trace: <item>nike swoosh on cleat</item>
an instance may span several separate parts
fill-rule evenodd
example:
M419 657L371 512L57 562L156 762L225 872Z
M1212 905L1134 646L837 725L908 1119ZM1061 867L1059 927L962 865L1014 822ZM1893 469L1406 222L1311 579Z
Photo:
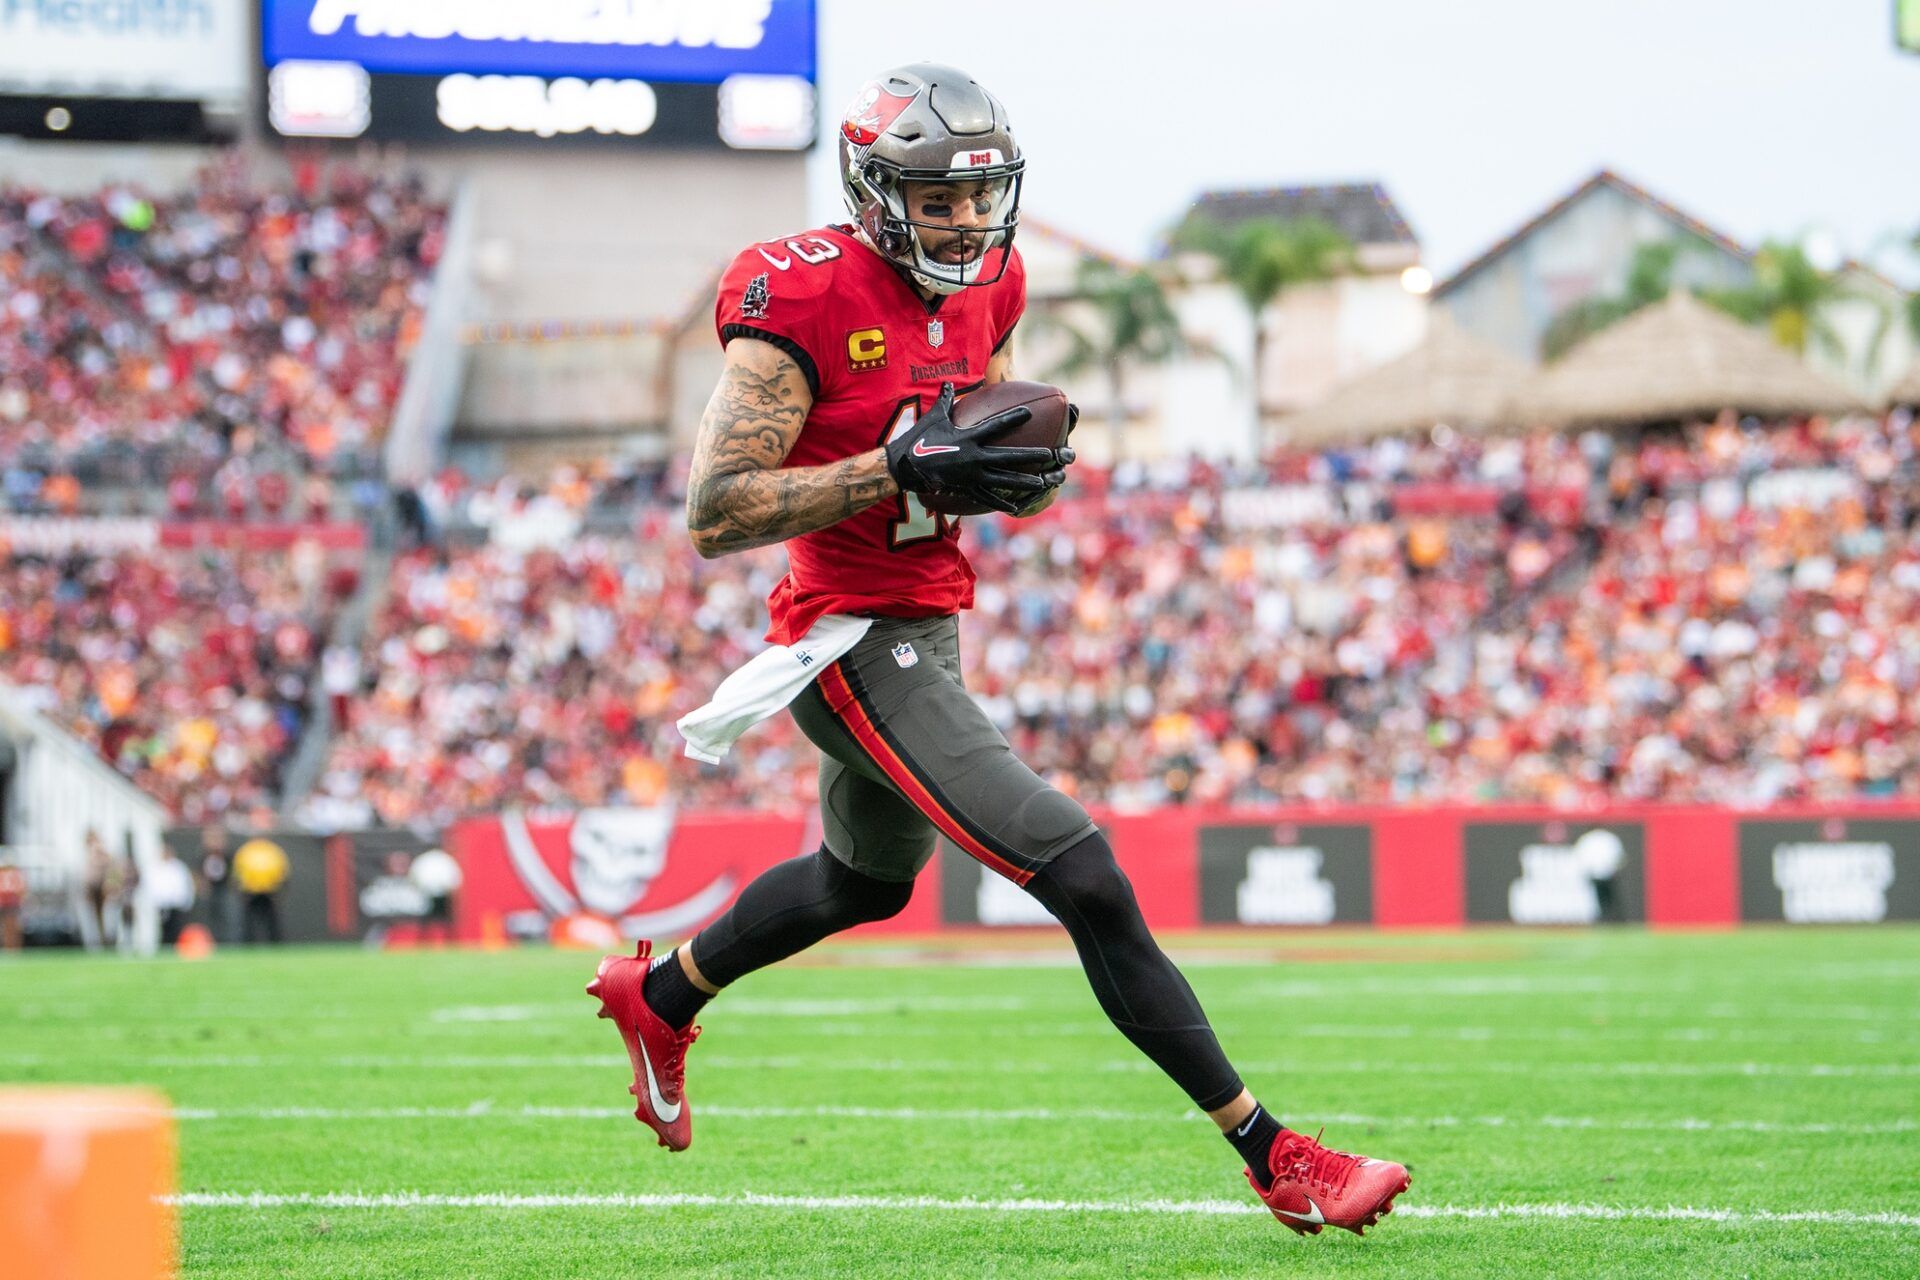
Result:
M683 1104L679 1102L669 1104L660 1092L643 1039L636 1035L636 1042L640 1047L650 1107L658 1119L667 1124L674 1123L680 1116Z
M1326 1221L1319 1206L1310 1197L1306 1197L1311 1212L1304 1214L1275 1208L1275 1213L1309 1224L1325 1225Z

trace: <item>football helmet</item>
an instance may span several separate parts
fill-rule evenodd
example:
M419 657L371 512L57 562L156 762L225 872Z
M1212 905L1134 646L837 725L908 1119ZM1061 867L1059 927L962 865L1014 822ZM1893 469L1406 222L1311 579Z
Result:
M1016 225L1024 164L1001 102L963 71L939 64L915 63L888 71L866 85L849 108L840 128L839 149L842 190L850 212L876 250L938 294L950 295L965 287L992 284L1004 272ZM960 181L983 184L990 195L980 253L968 262L944 262L928 256L920 243L920 228L950 232L949 225L915 221L906 205L905 182ZM994 249L1002 250L990 276L982 273Z

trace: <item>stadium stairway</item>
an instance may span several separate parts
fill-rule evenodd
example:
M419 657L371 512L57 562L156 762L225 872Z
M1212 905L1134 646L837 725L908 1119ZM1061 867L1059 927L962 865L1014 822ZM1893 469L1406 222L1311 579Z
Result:
M332 631L324 640L322 649L338 644L360 647L375 608L385 597L392 569L395 528L391 509L383 505L374 520L355 595L339 613ZM302 734L283 776L278 808L283 817L292 815L316 786L331 750L334 733L332 702L317 671L308 688L308 712Z

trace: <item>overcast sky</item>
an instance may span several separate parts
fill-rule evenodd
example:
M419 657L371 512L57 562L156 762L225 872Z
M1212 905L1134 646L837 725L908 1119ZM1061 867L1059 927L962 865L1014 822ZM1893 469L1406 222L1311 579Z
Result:
M1201 190L1379 179L1421 240L1428 264L1442 277L1603 165L1744 242L1827 227L1847 254L1864 257L1887 232L1920 228L1920 58L1892 48L1892 0L1309 0L1079 0L949 0L934 5L821 0L822 106L829 132L858 88L879 69L924 58L964 67L1006 102L1031 170L1022 210L1104 247L1138 256ZM829 146L812 157L813 210L824 221L842 208Z

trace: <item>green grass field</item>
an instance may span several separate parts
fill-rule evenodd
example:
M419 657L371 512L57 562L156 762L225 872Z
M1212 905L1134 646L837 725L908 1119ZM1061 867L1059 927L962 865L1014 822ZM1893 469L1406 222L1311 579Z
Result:
M0 1080L157 1084L179 1108L184 1273L201 1277L1154 1276L1920 1276L1920 931L1849 931L1220 935L1169 940L1254 1091L1297 1128L1325 1125L1328 1144L1407 1162L1413 1189L1375 1233L1296 1239L1253 1201L1230 1150L1103 1020L1069 954L986 936L932 956L871 944L841 947L745 980L709 1009L688 1066L696 1142L670 1156L631 1118L624 1051L582 991L594 957L542 952L378 955L346 950L226 951L205 964L34 957L0 964Z

